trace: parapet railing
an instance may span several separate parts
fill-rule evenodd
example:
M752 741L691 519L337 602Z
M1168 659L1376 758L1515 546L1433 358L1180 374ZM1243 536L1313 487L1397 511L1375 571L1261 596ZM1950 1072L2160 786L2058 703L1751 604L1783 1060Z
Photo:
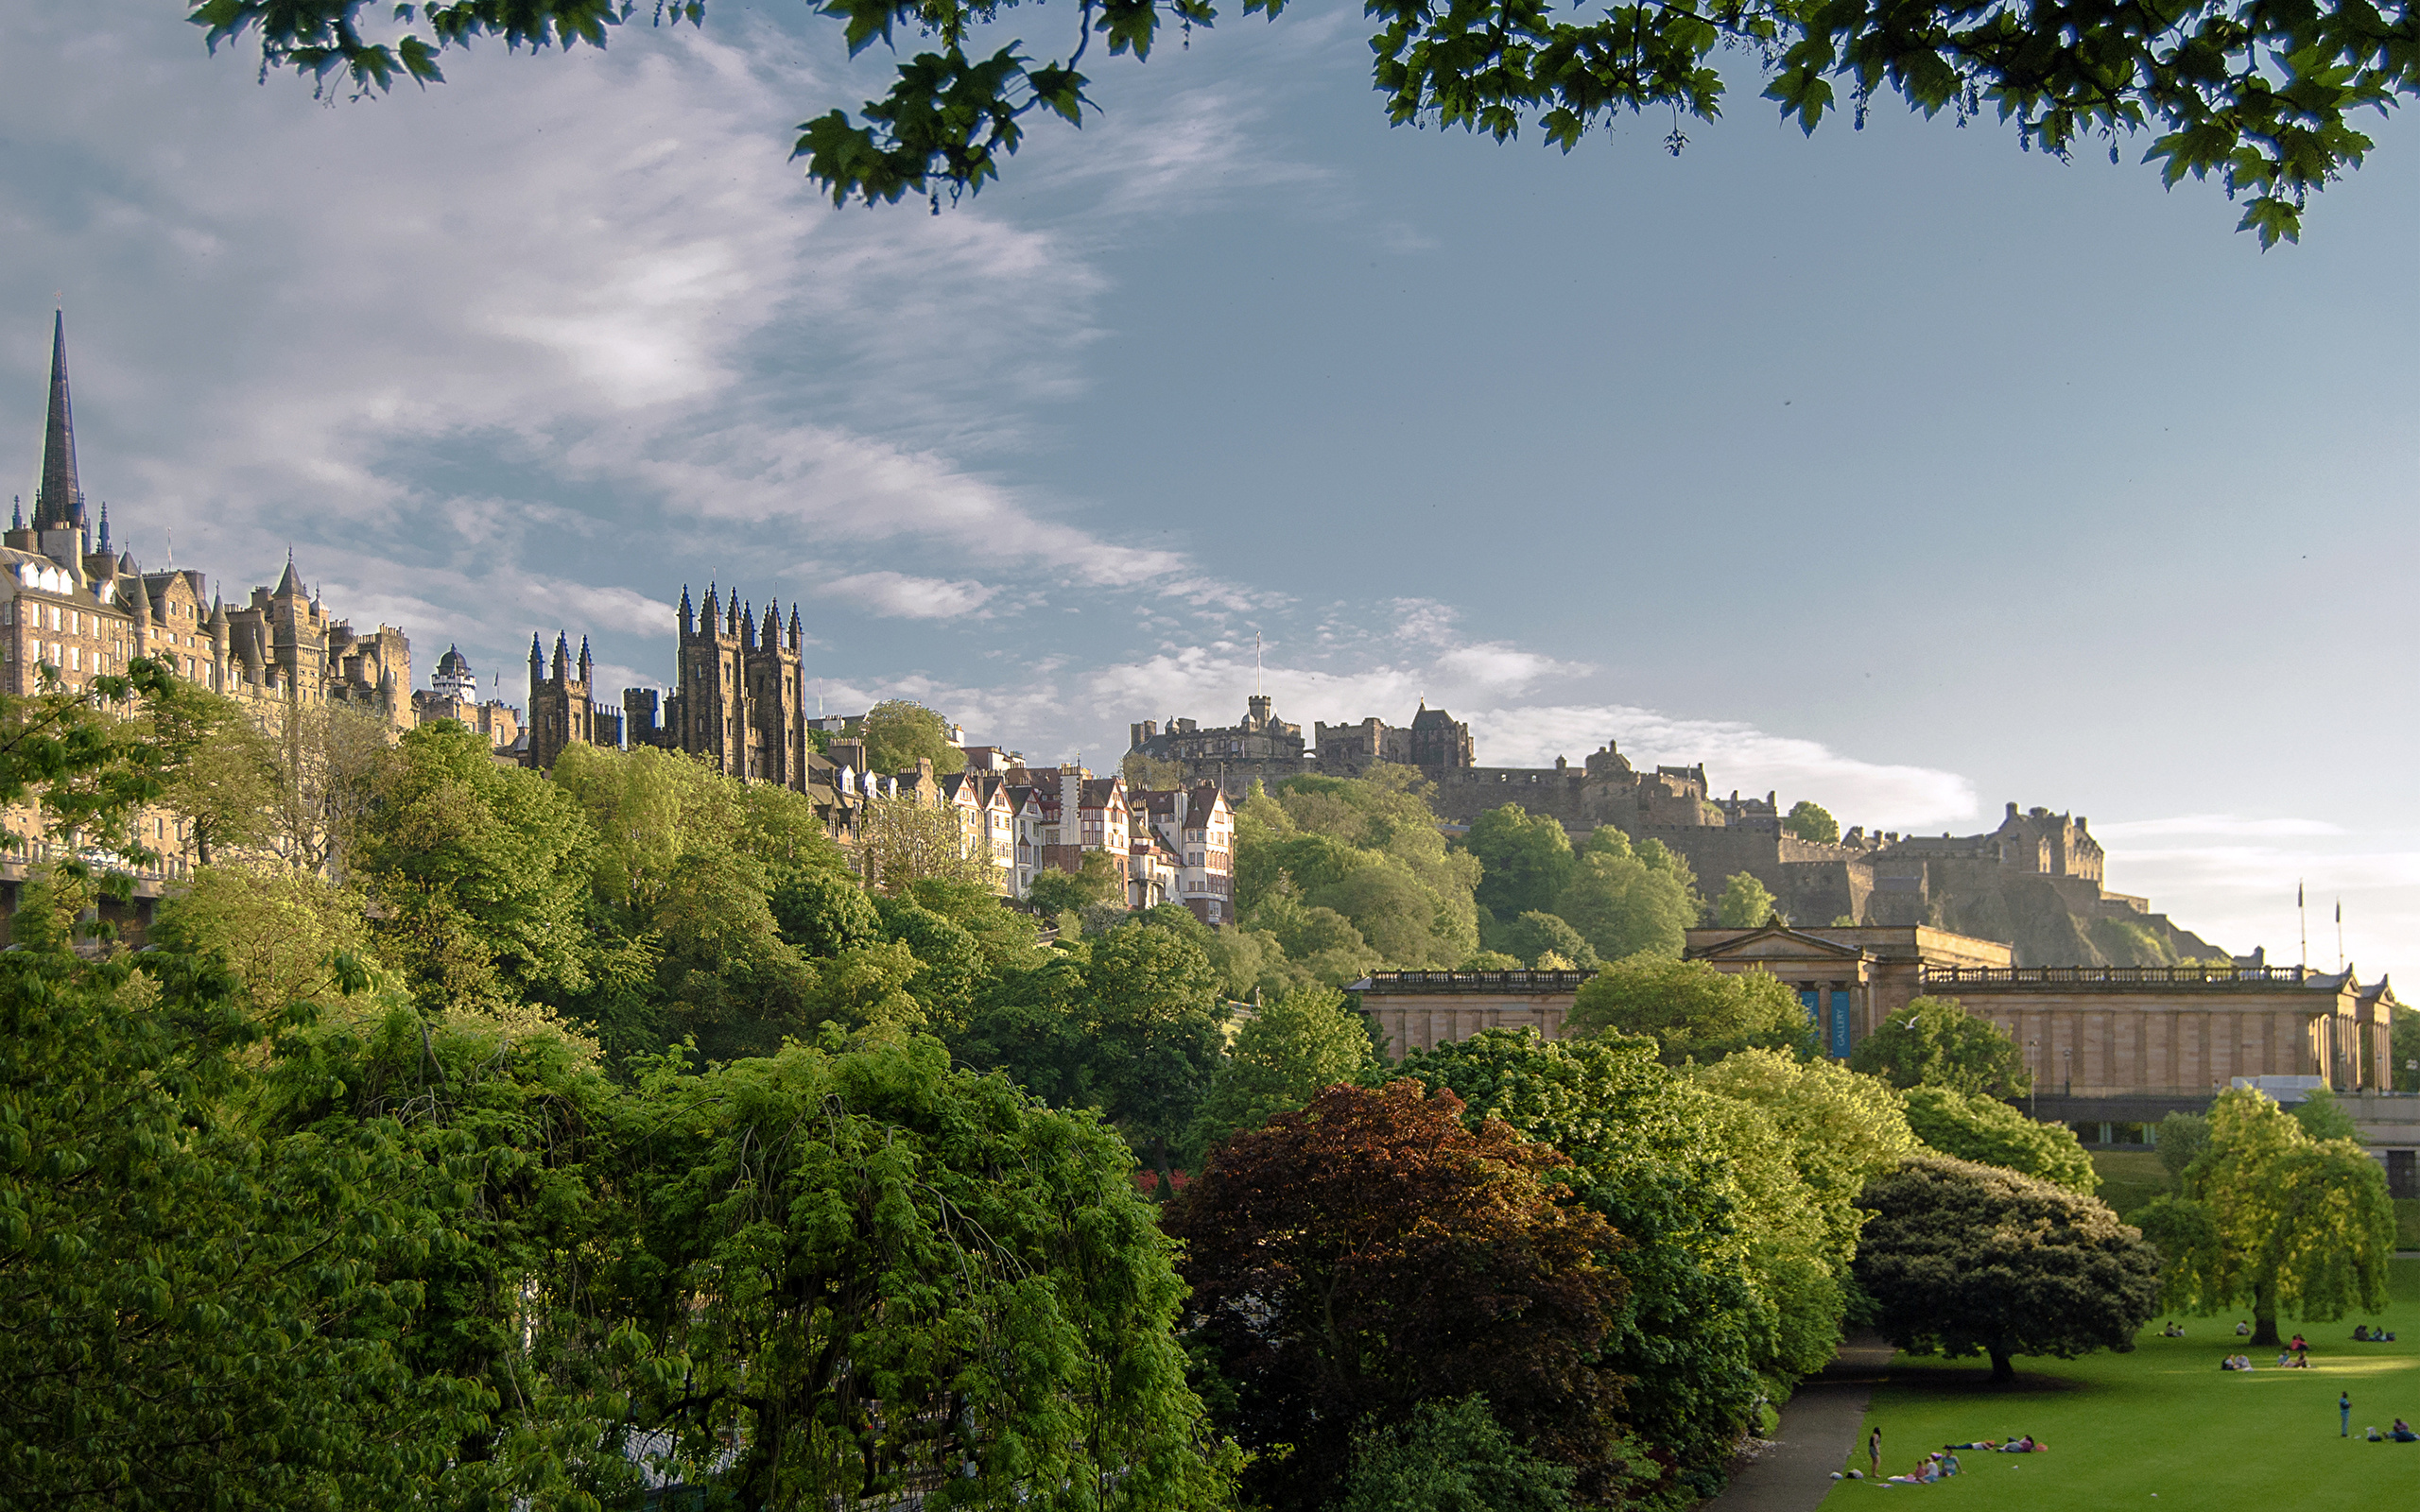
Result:
M2298 985L2326 975L2300 966L2224 967L2208 966L1984 968L1925 966L1922 978L1927 985L2123 984L2265 983Z
M1353 984L1347 990L1432 992L1503 990L1535 992L1575 991L1596 973L1584 971L1521 970L1490 971L1379 971Z

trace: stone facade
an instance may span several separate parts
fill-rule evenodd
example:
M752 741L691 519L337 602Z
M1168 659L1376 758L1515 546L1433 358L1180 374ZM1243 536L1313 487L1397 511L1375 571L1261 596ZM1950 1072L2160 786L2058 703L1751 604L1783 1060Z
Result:
M1511 971L1480 972L1408 971L1377 972L1349 985L1346 989L1380 1036L1381 1046L1391 1060L1496 1028L1528 1028L1548 1040L1561 1039L1578 989L1593 973L1582 971Z
M1164 729L1157 720L1132 724L1130 753L1182 764L1188 786L1205 782L1217 785L1231 802L1241 800L1254 780L1271 785L1314 769L1306 761L1301 727L1273 717L1270 697L1256 694L1249 699L1246 716L1235 726L1206 729L1186 718L1171 718Z
M520 747L524 730L522 711L496 698L479 699L477 679L458 646L449 645L432 677L430 688L413 693L412 700L416 723L425 725L447 719L458 721L488 737L492 748L500 752L513 752Z
M1719 892L1725 878L1745 871L1764 885L1787 918L1809 924L1845 919L1863 925L1928 928L2011 942L2016 965L2131 965L2225 958L2226 953L2152 909L2147 900L2105 889L2103 853L2083 817L2010 803L2000 826L1981 835L1918 837L1852 829L1834 844L1807 841L1787 832L1778 794L1716 796L1703 765L1637 767L1610 741L1575 766L1564 757L1545 768L1478 765L1470 727L1423 704L1409 727L1392 727L1374 717L1349 724L1316 723L1314 743L1304 750L1298 727L1274 718L1267 698L1256 697L1243 725L1205 730L1184 719L1132 725L1133 751L1181 763L1188 780L1216 782L1235 801L1255 778L1271 782L1301 774L1354 776L1379 763L1414 765L1431 784L1430 803L1450 832L1509 804L1558 819L1578 844L1599 825L1615 825L1634 840L1655 839L1686 860L1707 894Z

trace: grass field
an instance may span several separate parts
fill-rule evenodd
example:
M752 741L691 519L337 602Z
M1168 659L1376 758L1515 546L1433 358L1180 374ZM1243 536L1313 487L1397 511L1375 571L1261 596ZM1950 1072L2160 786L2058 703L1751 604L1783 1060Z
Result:
M2088 1155L2101 1183L2098 1195L2122 1216L2169 1191L2169 1177L2154 1150L2095 1150Z
M1917 1499L1962 1507L2066 1512L2162 1504L2171 1508L2310 1512L2409 1506L2420 1502L2420 1444L2369 1443L2358 1436L2367 1424L2385 1429L2398 1415L2420 1425L2420 1261L2394 1262L2394 1303L2381 1317L2303 1327L2312 1345L2310 1370L2276 1370L2273 1349L2251 1374L2221 1372L2218 1361L2239 1349L2230 1318L2183 1318L2185 1339L2160 1338L2154 1322L2131 1354L2102 1353L2073 1361L2019 1357L2019 1385L1997 1391L1988 1383L1988 1364L1900 1356L1871 1404L1854 1463L1864 1469L1863 1434L1882 1428L1884 1474L1904 1473L1921 1453L1952 1442L2031 1434L2051 1446L2048 1454L1961 1453L1965 1473L1928 1486L1842 1481L1824 1503L1827 1512L1874 1501ZM2356 1321L2380 1322L2399 1334L2394 1345L2356 1344L2348 1338ZM2338 1392L2352 1396L2354 1439L2338 1437Z

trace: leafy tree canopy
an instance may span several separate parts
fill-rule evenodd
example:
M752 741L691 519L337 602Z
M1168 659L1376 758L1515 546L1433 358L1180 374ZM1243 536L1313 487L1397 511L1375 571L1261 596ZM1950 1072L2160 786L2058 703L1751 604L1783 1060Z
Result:
M1918 1086L1905 1093L1906 1122L1927 1147L1954 1159L2016 1171L2090 1196L2098 1191L2100 1180L2075 1133L2064 1125L2041 1123L2010 1105L1981 1094L1962 1093L1945 1087Z
M1615 960L1644 952L1677 957L1684 948L1686 929L1696 926L1701 911L1695 879L1683 858L1653 839L1633 846L1622 831L1607 824L1593 831L1560 890L1555 912L1573 925L1601 960Z
M1550 955L1564 963L1564 969L1596 970L1602 964L1592 945L1575 928L1556 915L1531 911L1521 915L1498 932L1497 939L1510 954L1534 967L1543 966L1545 958Z
M1104 850L1089 850L1083 853L1079 870L1073 873L1047 868L1037 871L1028 892L1028 902L1043 914L1054 915L1096 904L1116 905L1125 902L1122 885L1113 858Z
M2360 1132L2350 1114L2333 1091L2325 1088L2315 1088L2308 1091L2302 1099L2287 1110L2313 1140L2347 1139L2359 1142Z
M1599 1263L1623 1242L1594 1211L1560 1206L1545 1178L1564 1158L1496 1123L1464 1128L1460 1098L1405 1079L1378 1091L1340 1086L1228 1143L1168 1212L1167 1228L1184 1249L1197 1339L1235 1391L1234 1432L1254 1459L1245 1477L1249 1492L1279 1512L1323 1505L1343 1476L1356 1431L1405 1424L1423 1402L1484 1393L1512 1439L1530 1452L1576 1470L1582 1496L1616 1495L1628 1481L1619 1382L1599 1349L1627 1291L1619 1273Z
M1997 1097L2020 1096L2031 1085L2021 1049L1996 1024L1967 1012L1956 999L1921 997L1911 1000L1904 1015L1894 1015L1864 1038L1852 1052L1849 1065L1903 1089L1925 1085Z
M2137 1216L2167 1261L2163 1280L2169 1307L2206 1314L2248 1304L2254 1313L2256 1345L2275 1344L2280 1312L2321 1322L2340 1318L2350 1309L2377 1310L2386 1304L2385 1278L2395 1225L2382 1169L2351 1139L2314 1140L2298 1121L2257 1090L2235 1089L2220 1094L2208 1113L2208 1145L2186 1167L2179 1195L2158 1198Z
M1476 902L1500 919L1512 919L1526 912L1552 912L1576 866L1568 836L1560 822L1550 816L1530 814L1516 804L1487 810L1470 824L1460 844L1483 868L1476 891Z
M1715 904L1716 922L1725 928L1760 928L1779 914L1775 898L1754 874L1743 871L1726 877L1723 892Z
M1655 1385L1631 1394L1624 1417L1641 1436L1675 1455L1677 1489L1701 1498L1718 1491L1739 1435L1754 1428L1757 1401L1788 1386L1780 1323L1785 1305L1762 1259L1769 1237L1761 1220L1772 1127L1661 1066L1649 1040L1612 1039L1547 1042L1528 1031L1491 1030L1405 1057L1397 1071L1465 1099L1464 1125L1478 1131L1493 1118L1569 1156L1575 1165L1562 1179L1632 1243L1610 1258L1630 1283L1630 1300L1605 1344L1607 1361L1622 1374ZM1784 1166L1777 1191L1789 1223L1809 1208ZM1753 1146L1737 1135L1750 1123L1760 1124L1765 1143ZM1838 1331L1838 1287L1827 1327ZM1741 1169L1743 1151L1759 1165L1754 1173Z
M1802 799L1796 803L1783 822L1786 831L1803 840L1826 844L1838 842L1841 834L1838 820L1826 810L1811 800Z
M1563 1512L1569 1507L1573 1470L1536 1457L1512 1439L1488 1412L1484 1397L1474 1396L1448 1402L1422 1402L1409 1422L1390 1430L1374 1430L1356 1436L1352 1466L1332 1512Z
M2024 146L2061 156L2150 135L2144 161L2160 163L2164 182L2216 175L2263 245L2298 236L2307 197L2361 161L2372 144L2351 122L2362 109L2384 111L2420 92L2420 60L2406 10L2343 1L2284 9L2223 0L2150 13L1931 7L1905 13L1761 1L1713 7L1432 8L1386 3L1371 9L1374 83L1390 121L1484 132L1501 142L1527 129L1563 152L1628 113L1715 118L1730 85L1715 55L1750 60L1765 97L1809 133L1845 99L1860 122L1875 94L1892 93L1926 115L2000 119ZM1111 54L1147 58L1165 26L1209 27L1218 12L1206 0L1079 3L1064 50L1042 61L991 34L1000 8L963 0L827 0L851 55L910 27L928 45L899 62L890 91L852 116L837 108L803 124L794 152L837 201L958 195L994 180L1037 114L1080 125L1091 106L1082 63L1096 35ZM257 35L264 67L343 78L362 92L441 80L441 54L485 36L529 46L597 44L632 9L613 0L445 0L390 9L363 0L185 0L211 43ZM653 19L703 25L705 0L666 0ZM1246 0L1245 12L1281 13L1286 0ZM1676 123L1664 142L1677 155L1688 138Z
M2103 1349L2131 1350L2135 1334L2159 1303L2159 1256L2136 1230L2124 1225L2099 1200L2014 1172L1929 1155L1910 1159L1867 1186L1862 1204L1874 1211L1859 1242L1855 1276L1876 1307L1877 1329L1892 1342L1915 1353L1988 1354L1996 1380L2014 1380L2013 1356L2037 1353L2067 1358Z
M1806 1012L1787 986L1765 972L1725 973L1702 961L1686 961L1642 954L1610 963L1579 989L1567 1022L1570 1034L1588 1034L1609 1029L1653 1039L1666 1064L1678 1065L1689 1059L1713 1060L1746 1047L1787 1048L1800 1044L1808 1034Z
M1301 1108L1327 1086L1363 1082L1376 1072L1376 1056L1366 1021L1351 1007L1343 994L1321 988L1299 988L1262 1006L1239 1028L1203 1099L1191 1148L1207 1151L1236 1132L1260 1127L1273 1114Z
M864 717L860 728L869 769L878 773L895 773L914 767L920 760L931 760L935 772L946 775L963 770L964 752L950 743L947 723L940 713L921 703L905 699L890 699L875 704Z

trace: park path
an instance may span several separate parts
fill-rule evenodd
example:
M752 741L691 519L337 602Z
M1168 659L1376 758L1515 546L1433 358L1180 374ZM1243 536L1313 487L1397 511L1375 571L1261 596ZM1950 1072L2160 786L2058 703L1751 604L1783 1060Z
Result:
M1878 1337L1862 1336L1844 1341L1824 1372L1802 1383L1782 1409L1772 1441L1754 1458L1736 1463L1728 1488L1701 1507L1700 1512L1813 1512L1834 1485L1833 1477L1855 1447L1874 1386L1881 1383L1893 1350Z

